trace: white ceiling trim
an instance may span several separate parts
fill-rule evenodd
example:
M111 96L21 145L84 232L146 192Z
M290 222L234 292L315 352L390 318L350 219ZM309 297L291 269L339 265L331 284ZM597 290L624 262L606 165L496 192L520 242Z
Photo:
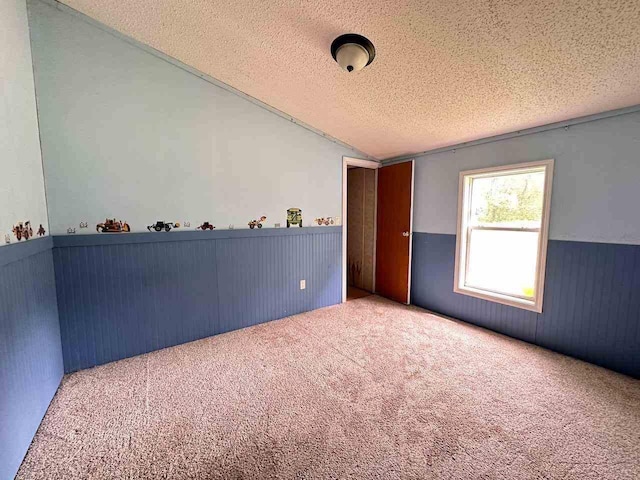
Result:
M640 112L640 105L637 105L609 111L545 125L520 130L504 134L493 136L440 148L399 156L382 159L381 164L388 165L400 162L418 157L451 151L483 144L495 142L512 138L563 128L568 128L572 126L604 119L633 113Z

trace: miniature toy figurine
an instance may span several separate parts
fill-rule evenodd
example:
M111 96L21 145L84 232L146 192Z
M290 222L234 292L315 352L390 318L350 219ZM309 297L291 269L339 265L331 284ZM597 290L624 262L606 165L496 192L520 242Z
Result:
M38 237L39 236L41 236L45 235L46 232L42 224L41 223L37 232Z
M215 227L211 224L208 222L204 222L203 224L196 228L204 231L205 230L213 230Z
M255 219L249 222L248 225L250 229L254 229L256 227L260 229L261 227L262 229L262 223L267 220L265 219L268 217L264 216L262 216L257 220L255 220Z
M292 225L297 225L302 228L302 210L298 208L289 208L287 211L287 229Z
M33 236L33 231L29 220L25 222L19 222L18 225L14 226L12 230L19 242L23 238L26 240Z
M315 221L319 226L324 225L326 226L335 224L334 223L334 221L333 217L324 217L320 218L316 218Z
M179 228L180 224L176 222L177 223L173 223L171 222L167 223L163 221L157 221L155 224L147 226L148 231L154 230L157 232L164 230L168 232L173 228Z
M126 222L118 221L114 219L106 219L104 223L97 224L96 229L98 232L105 233L126 233L130 232L130 226Z

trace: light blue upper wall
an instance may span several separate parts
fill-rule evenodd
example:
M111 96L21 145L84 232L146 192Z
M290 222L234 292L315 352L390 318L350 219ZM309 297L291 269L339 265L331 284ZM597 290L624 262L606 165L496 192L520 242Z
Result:
M291 207L302 207L305 227L317 216L341 216L341 193L342 155L355 156L354 152L151 54L75 15L36 0L29 0L29 7L34 61L51 228L55 235L86 221L95 234L95 224L110 216L127 221L134 231L144 231L145 227L156 220L191 222L191 229L203 221L210 221L219 227L246 228L249 220L266 214L268 226L286 221L286 210Z
M458 182L459 171L552 158L556 160L552 196L550 238L556 240L640 244L640 216L638 210L640 203L640 111L572 126L567 130L562 128L483 144L441 153L416 157L415 174L414 230L418 232L456 234Z
M35 234L40 224L47 230L47 214L39 138L36 102L27 16L26 0L1 0L0 5L0 247L6 245L6 235L11 242L18 241L12 230L16 223L30 221Z

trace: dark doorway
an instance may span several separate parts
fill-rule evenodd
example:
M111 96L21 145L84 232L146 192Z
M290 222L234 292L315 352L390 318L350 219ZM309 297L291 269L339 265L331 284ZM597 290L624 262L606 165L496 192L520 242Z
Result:
M356 167L350 167L347 171L347 300L359 298L370 295L374 292L375 256L376 192L376 171L372 169Z

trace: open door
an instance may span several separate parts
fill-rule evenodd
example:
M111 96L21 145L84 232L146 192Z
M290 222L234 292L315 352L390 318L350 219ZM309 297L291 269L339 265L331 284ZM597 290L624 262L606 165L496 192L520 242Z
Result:
M413 173L413 160L378 169L377 200L377 235L376 258L376 293L395 301L408 304L410 300L410 288L412 233Z

